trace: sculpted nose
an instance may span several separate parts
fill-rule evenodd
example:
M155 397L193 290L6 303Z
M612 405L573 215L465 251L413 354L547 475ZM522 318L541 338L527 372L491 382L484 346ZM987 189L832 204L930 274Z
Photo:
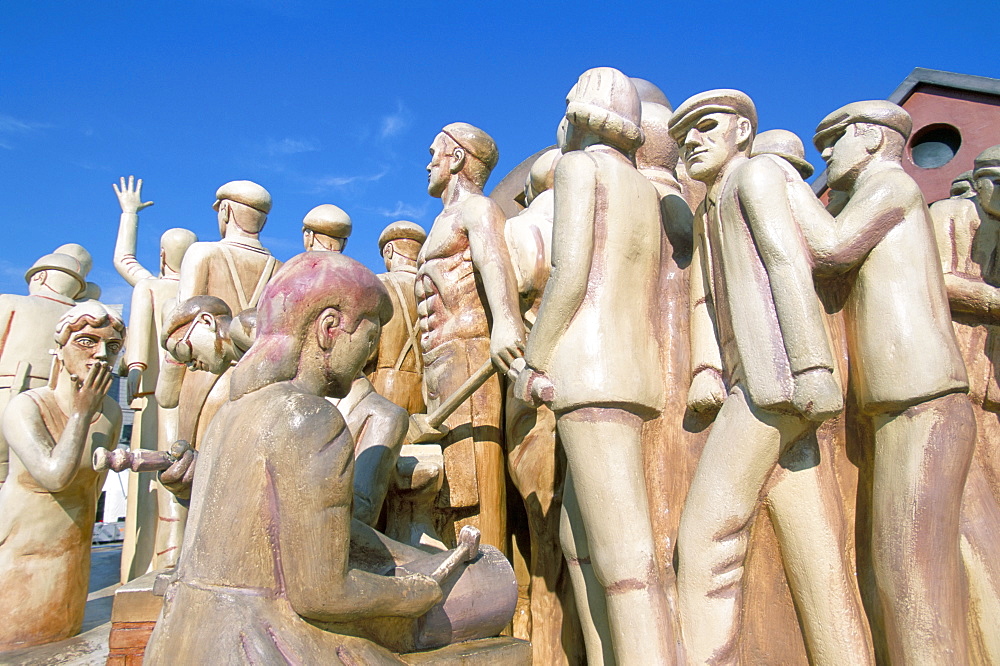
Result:
M832 146L830 147L824 148L822 152L821 151L821 156L823 160L828 162L832 155L833 150Z

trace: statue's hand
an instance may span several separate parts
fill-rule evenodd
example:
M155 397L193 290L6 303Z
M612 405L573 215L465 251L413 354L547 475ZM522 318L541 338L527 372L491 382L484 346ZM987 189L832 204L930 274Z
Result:
M793 399L793 407L811 421L821 422L833 417L840 413L844 406L841 388L835 379L832 372L824 368L816 368L802 373L794 378Z
M403 596L399 610L400 615L408 617L417 617L427 612L432 607L443 599L444 593L439 583L429 576L422 574L409 574L405 577L409 585L409 589Z
M91 367L86 377L81 379L74 375L69 376L74 385L75 393L72 404L74 413L89 419L99 410L112 382L112 372L107 363L102 361L97 361Z
M170 454L179 459L165 470L159 472L158 477L161 484L169 491L180 499L190 499L191 490L196 467L197 454L186 441L180 440L171 445Z
M548 377L527 365L523 370L518 373L513 392L515 397L536 407L544 403L551 403L554 398L555 387Z
M523 331L518 331L515 327L503 325L496 321L491 336L490 352L492 360L502 374L507 373L515 359L523 357L525 346L525 339Z
M726 389L721 377L716 372L704 370L694 375L688 394L687 405L693 411L699 413L711 413L719 410L726 398Z
M142 179L135 180L134 176L129 176L127 183L124 177L120 177L120 185L112 184L117 196L123 213L134 214L143 209L153 205L153 202L142 202L141 197Z

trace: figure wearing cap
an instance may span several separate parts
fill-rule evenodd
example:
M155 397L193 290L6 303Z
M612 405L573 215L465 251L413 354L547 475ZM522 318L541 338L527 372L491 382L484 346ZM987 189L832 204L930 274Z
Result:
M783 527L777 531L789 579L809 653L840 663L870 663L871 657L854 580L843 557L847 533L834 477L821 467L816 429L842 409L843 401L824 311L813 284L811 259L800 228L805 218L827 215L788 158L769 154L750 157L758 117L751 98L737 90L713 90L694 96L681 104L670 119L670 132L679 143L689 176L707 184L706 199L695 214L694 255L691 265L691 383L687 402L693 411L708 415L719 409L695 471L680 521L678 588L683 633L689 664L736 660L742 611L739 606L750 528L765 496L772 515Z
M350 216L340 208L331 204L322 204L309 211L303 220L303 243L306 251L321 250L340 252L344 250L352 230L352 222Z
M619 70L603 67L584 72L566 97L564 153L555 169L552 268L528 342L524 368L517 377L513 395L532 404L543 402L555 413L557 430L569 465L562 504L561 546L568 566L589 660L594 663L649 664L671 663L675 649L662 582L659 578L643 474L641 434L644 422L656 416L663 405L663 383L658 368L658 348L652 323L660 257L659 197L653 185L636 170L633 161L636 149L643 143L639 96L632 82Z
M266 284L282 265L258 240L271 208L271 196L262 186L249 181L234 181L219 187L213 208L217 211L221 240L214 242L197 242L190 246L181 265L177 303L198 295L210 295L219 298L235 313L256 306ZM211 373L189 372L185 378L180 395L178 437L196 446L196 434L198 430L199 410L214 382Z
M871 616L879 655L894 663L967 663L966 597L959 541L961 498L975 443L976 422L968 397L968 375L954 333L932 221L919 187L903 169L900 161L912 125L909 113L893 103L878 100L848 104L827 116L818 126L813 141L827 163L828 185L846 194L835 217L812 217L802 223L819 275L842 281L847 293L843 305L851 370L852 392L862 419L869 422L874 440L862 449L867 457L858 493L872 500L858 503L859 523L872 525L871 533L859 541L859 567L870 564L874 582L868 599L882 611Z
M524 331L519 313L516 282L503 235L505 217L499 206L483 194L483 188L498 159L497 147L490 135L467 123L451 123L438 134L431 145L428 169L428 194L442 199L443 209L434 222L418 257L415 287L420 347L424 368L424 394L428 410L435 409L491 358L500 372L506 372L512 361L523 353ZM445 421L450 432L441 442L445 458L445 484L438 499L438 533L450 544L464 524L473 524L481 530L483 542L504 549L507 540L505 482L501 428L502 394L499 376L491 377Z
M423 412L425 408L422 393L422 360L418 339L416 299L414 293L417 258L427 234L419 225L401 219L389 225L381 232L378 243L387 271L378 276L386 288L393 306L393 316L383 327L378 348L366 365L365 372L377 392L413 414Z
M52 363L50 351L54 346L48 336L40 335L38 331L53 330L60 317L75 305L75 299L86 289L86 281L78 259L66 254L52 253L39 258L25 274L28 290L28 296L9 294L0 295L0 416L12 397L23 391L45 386L49 380ZM6 441L0 432L0 485L6 480L8 468L8 449Z
M142 181L131 176L113 185L122 211L114 254L114 267L133 289L129 317L129 344L126 349L125 362L128 369L127 398L135 413L131 443L133 449L167 450L177 438L177 409L159 406L154 395L164 353L159 344L164 304L176 298L179 284L179 272L184 254L197 239L193 232L179 228L169 229L160 237L159 268L155 274L140 264L136 256L139 212L154 204L141 199ZM170 494L162 491L152 480L151 475L130 474L125 533L121 564L121 579L123 583L151 570L175 565L179 535L169 536L178 522L178 513L183 511ZM177 381L184 376L181 368Z

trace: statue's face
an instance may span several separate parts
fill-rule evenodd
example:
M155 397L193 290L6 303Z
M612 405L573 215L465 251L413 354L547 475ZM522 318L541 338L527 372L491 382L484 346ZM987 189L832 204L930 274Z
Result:
M873 155L871 149L873 140L881 138L872 135L878 130L867 125L856 123L846 126L845 131L826 145L821 154L827 165L827 173L828 183L833 189L847 191L857 179L862 170L872 161Z
M225 352L225 341L220 338L219 333L221 329L219 322L213 315L203 312L197 315L190 323L176 331L166 340L165 348L177 361L186 365L191 369L205 371L215 374L221 374L232 364Z
M431 145L430 150L431 159L426 168L428 172L428 192L432 197L440 198L447 186L452 176L451 170L453 156L452 143L445 134L439 133Z
M1000 167L989 167L976 170L974 177L979 204L989 214L996 217L1000 217Z
M743 133L749 138L749 121L735 114L722 112L716 112L702 115L686 133L681 148L681 154L689 174L693 179L707 183L713 182L726 164L740 153L739 144ZM741 127L741 122L746 124L745 128Z
M67 343L59 352L61 360L69 373L83 379L96 362L104 362L113 367L123 346L122 333L109 324L101 327L95 327L87 325L78 331L72 333Z

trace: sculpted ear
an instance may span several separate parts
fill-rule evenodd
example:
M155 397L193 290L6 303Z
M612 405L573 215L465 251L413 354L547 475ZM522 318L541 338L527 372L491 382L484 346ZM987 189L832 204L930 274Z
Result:
M317 340L320 348L325 351L329 350L333 346L333 342L340 330L341 317L341 313L334 308L326 308L321 314L317 320L316 328Z
M748 145L752 138L752 126L749 119L740 116L737 123L737 144L740 146L744 146Z
M215 317L211 314L206 312L202 312L197 315L197 321L202 324L206 326L210 330L214 332L217 327L217 323ZM194 323L190 324L194 326Z
M456 147L452 154L453 157L450 169L451 174L456 174L462 170L466 161L466 153L464 149L460 147Z
M865 125L865 139L866 151L870 154L874 154L880 150L887 140L886 133L886 129L880 126L872 125Z

